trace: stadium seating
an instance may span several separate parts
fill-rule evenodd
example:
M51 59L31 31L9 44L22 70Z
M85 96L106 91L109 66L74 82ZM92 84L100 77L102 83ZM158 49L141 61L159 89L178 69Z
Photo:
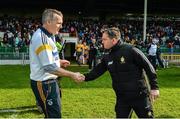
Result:
M0 52L5 52L3 53L8 52L14 52L15 51L13 47L6 47L2 46L4 47L0 47Z
M9 47L1 46L0 49L0 53L12 53L16 51L14 47ZM19 49L20 54L21 52L24 53L28 53L29 51L29 47L25 46Z

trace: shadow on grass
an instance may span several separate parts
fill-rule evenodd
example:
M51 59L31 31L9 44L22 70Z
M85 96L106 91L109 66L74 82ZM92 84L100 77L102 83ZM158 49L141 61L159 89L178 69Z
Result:
M7 117L11 115L20 115L25 113L29 113L40 114L35 105L33 106L27 106L12 108L6 108L0 109L0 114L1 116L0 117Z
M155 118L176 118L176 117L169 115L163 114L165 115L160 115L157 117Z
M23 110L32 110L36 108L36 105L31 105L33 106L25 106L12 108L0 108L0 113L7 112L13 112L18 111L16 112Z

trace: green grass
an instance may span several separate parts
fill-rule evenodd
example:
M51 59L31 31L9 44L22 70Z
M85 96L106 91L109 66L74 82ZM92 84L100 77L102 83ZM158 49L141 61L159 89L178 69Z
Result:
M114 108L115 102L115 95L112 89L111 84L111 79L108 72L106 73L97 80L91 82L85 83L77 84L68 78L61 78L62 94L63 92L62 99L62 114L64 118L114 118L115 116ZM29 72L29 66L0 66L0 118L40 118L44 117L43 114L39 114L35 106L35 99L30 87ZM158 70L158 81L159 83L161 96L154 104L154 110L156 118L176 118L180 117L180 68L171 67L173 68ZM67 68L72 71L86 72L88 67L77 67L72 67ZM13 110L10 112L1 112L4 110L6 111L6 109ZM18 112L11 112L16 109Z

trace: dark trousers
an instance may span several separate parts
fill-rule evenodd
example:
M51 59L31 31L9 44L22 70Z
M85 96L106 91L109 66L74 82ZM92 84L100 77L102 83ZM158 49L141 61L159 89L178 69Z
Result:
M131 118L132 112L135 111L135 112L139 119L140 118L153 118L153 112L151 103L149 97L146 97L142 98L132 98L131 100L129 99L121 98L117 98L116 107L115 105L116 117L119 118Z
M52 80L44 81L35 81L31 80L31 87L36 98L36 99L40 105L42 109L45 116L45 118L61 118L61 110L60 95L59 88L57 80L53 79Z
M88 61L89 67L89 69L92 69L93 66L93 69L96 65L96 57L92 56L94 57L90 56L89 57Z
M161 59L160 54L158 54L157 57L158 62L161 67L164 68L164 65Z
M148 58L151 63L153 66L156 71L156 56L153 56L149 55Z
M82 52L76 52L77 59L76 60L78 65L81 65L80 57L82 54Z

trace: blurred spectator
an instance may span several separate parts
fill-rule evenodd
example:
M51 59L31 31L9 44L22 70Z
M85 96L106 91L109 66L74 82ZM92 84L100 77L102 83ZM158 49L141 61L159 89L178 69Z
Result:
M84 40L83 45L83 56L84 60L83 58L83 64L86 64L88 60L89 56L89 48L86 42Z
M174 50L174 42L170 41L168 44L169 52L171 54L173 54Z
M157 56L157 60L159 64L161 67L162 68L164 68L165 67L161 58L161 51L159 43L157 46L157 50L156 54Z
M3 42L4 46L8 46L8 36L7 31L5 34L4 32Z
M78 45L77 43L75 50L76 48L76 60L79 66L80 65L82 64L82 57L81 57L83 54L83 46L82 41L78 41Z
M157 51L156 39L153 39L151 43L149 45L147 49L148 58L149 60L153 66L156 71L156 61L157 55L156 57Z
M89 56L88 63L89 67L89 71L90 70L96 66L96 60L97 52L96 39L92 39L92 41L90 45Z

